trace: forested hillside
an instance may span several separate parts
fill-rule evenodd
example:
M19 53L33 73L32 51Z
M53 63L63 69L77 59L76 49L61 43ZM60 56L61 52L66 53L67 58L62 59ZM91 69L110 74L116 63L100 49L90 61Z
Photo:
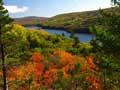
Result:
M12 23L23 25L36 25L40 23L41 23L47 19L48 18L43 17L29 16L28 17L16 18L14 18L14 22Z
M90 33L89 28L90 27L97 24L100 24L100 19L99 21L100 16L99 15L99 11L97 10L95 11L81 12L73 13L63 14L52 17L46 20L44 20L46 21L42 23L43 26L49 28L64 29L70 32L77 32ZM119 8L107 8L109 9L105 9L102 11L109 12L116 12L120 13L120 12Z
M88 70L92 71L92 70L97 72L99 69L93 62L93 57L90 56L86 57L83 55L87 55L91 50L92 46L88 43L76 43L75 39L70 38L72 39L65 38L64 36L52 35L49 34L43 30L30 30L23 27L19 25L13 25L13 26L12 30L5 33L5 35L7 43L6 50L5 48L7 58L6 59L5 63L7 67L7 84L9 89L11 90L15 90L19 88L19 90L46 90L52 88L61 89L59 88L69 89L70 87L74 89L74 88L78 88L74 85L76 85L76 80L72 77L79 78L82 74L81 81L82 79L87 83L91 83L93 86L93 80L87 81L88 80L92 77L95 81L97 84L97 77L93 77L92 75L87 75ZM0 89L2 89L3 82L2 81L2 71L0 68ZM79 86L77 87L80 88L84 87L84 82L80 83L79 82L77 83L83 85L81 86L83 87ZM99 81L97 87L101 87L100 83ZM72 81L74 81L74 83L72 86ZM1 65L0 65L1 68L3 66ZM86 78L88 79L86 81L85 77ZM85 87L88 88L89 86ZM1 60L0 63L2 63Z
M47 90L51 89L64 90L76 90L74 89L83 90L106 90L103 88L112 88L109 90L116 90L116 88L119 88L119 84L120 80L119 78L120 74L116 67L115 66L119 67L119 63L116 63L116 59L114 62L110 58L110 62L106 60L107 56L103 58L98 56L97 57L95 56L99 54L93 52L93 48L94 46L89 43L82 43L75 40L77 39L72 38L68 39L63 36L55 35L51 35L46 32L43 30L30 30L23 27L15 24L12 29L11 31L6 32L5 36L6 38L7 43L6 50L5 48L7 58L6 59L5 63L7 67L7 85L9 89L10 90L17 90L15 89L24 90ZM0 89L2 89L3 82L2 81L2 71L0 68ZM103 71L106 70L106 63L110 63L111 71L111 72L107 71ZM98 49L100 50L101 49L97 47L94 49ZM1 65L0 65L1 68L3 66Z

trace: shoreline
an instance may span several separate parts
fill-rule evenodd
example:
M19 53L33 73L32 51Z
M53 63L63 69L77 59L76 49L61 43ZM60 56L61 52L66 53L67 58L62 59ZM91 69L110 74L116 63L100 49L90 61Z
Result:
M54 30L61 30L61 31L65 31L69 33L79 33L80 34L81 33L81 34L92 34L92 33L90 33L90 31L89 28L80 28L75 30L73 29L73 31L70 31L70 29L66 29L66 28L56 28L57 27L43 26L43 25L23 25L24 27L30 27L31 26L41 27L42 29L49 29L50 30L50 29L54 29ZM74 31L74 32L73 32Z

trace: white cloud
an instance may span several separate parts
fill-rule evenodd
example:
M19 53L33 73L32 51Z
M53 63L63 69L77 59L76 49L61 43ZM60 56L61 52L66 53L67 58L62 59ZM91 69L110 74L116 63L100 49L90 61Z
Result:
M22 13L28 10L28 7L25 6L21 7L21 8L15 5L5 6L7 5L3 6L10 12L8 13L14 13L12 14L17 13Z

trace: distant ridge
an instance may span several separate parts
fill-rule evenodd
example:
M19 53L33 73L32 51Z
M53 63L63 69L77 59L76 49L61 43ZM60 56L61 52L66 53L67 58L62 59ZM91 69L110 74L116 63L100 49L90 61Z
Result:
M100 21L99 16L100 18L99 10L93 10L95 11L91 11L77 12L70 13L60 14L55 16L47 19L42 23L42 26L46 28L61 29L63 29L69 32L73 32L84 33L90 33L89 27L97 24L100 24ZM119 13L120 15L120 9L115 7L111 8L101 9L105 12L109 12L110 14L110 12Z
M14 22L15 24L28 25L32 25L30 24L35 25L41 23L45 20L47 19L47 17L43 17L31 16L27 16L29 17L16 18L14 18Z

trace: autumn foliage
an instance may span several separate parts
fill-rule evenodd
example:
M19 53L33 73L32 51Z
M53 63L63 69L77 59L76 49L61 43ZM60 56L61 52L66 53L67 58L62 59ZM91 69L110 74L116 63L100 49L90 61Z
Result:
M90 83L90 87L89 85L88 90L103 90L102 86L101 85L101 81L94 76L89 76L91 77L86 77L85 80Z
M44 56L41 54L36 52L36 54L35 52L32 56L32 60L35 62L41 62L45 60Z
M31 62L26 62L26 64L25 65L15 66L10 69L7 75L9 87L10 89L13 88L15 90L19 88L19 90L42 90L40 89L44 86L46 89L52 89L52 86L61 79L63 78L66 79L70 79L72 77L76 77L77 75L76 73L77 73L80 74L88 72L86 71L88 70L93 71L97 71L98 69L98 68L94 63L92 55L85 58L83 58L83 61L81 58L77 58L76 56L64 51L60 50L59 51L55 51L49 56L49 60L46 60L44 55L41 54L37 52L33 53L31 58ZM90 90L101 90L101 84L100 80L95 77L91 76L87 77L85 77L85 81L91 84L90 85L88 88ZM76 69L76 65L79 64L81 64L82 67ZM60 70L62 73L61 75L59 72ZM75 73L74 74L75 70L77 72ZM12 86L11 83L14 83ZM92 71L91 73L93 73Z
M91 56L87 56L86 59L90 69L92 70L99 71L99 69L95 64L93 60L93 57Z

